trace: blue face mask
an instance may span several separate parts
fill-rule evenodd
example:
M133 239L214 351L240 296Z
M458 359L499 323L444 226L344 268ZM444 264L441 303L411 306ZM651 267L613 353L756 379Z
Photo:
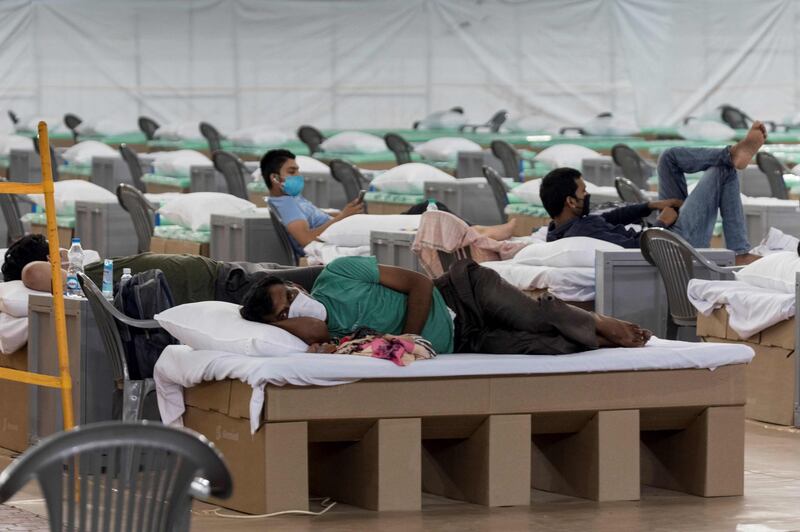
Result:
M292 175L287 177L282 186L283 191L290 196L296 196L300 195L303 190L304 186L304 177L301 175Z

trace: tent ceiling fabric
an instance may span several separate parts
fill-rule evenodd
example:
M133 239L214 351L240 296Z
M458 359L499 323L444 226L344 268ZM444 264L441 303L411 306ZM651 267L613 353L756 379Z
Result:
M721 0L334 0L196 0L190 1L6 0L0 4L0 106L27 115L61 116L66 110L88 118L110 118L131 123L142 113L165 122L210 119L223 130L265 123L289 129L306 122L323 127L406 127L430 111L461 104L472 120L482 121L502 107L516 116L539 115L547 125L581 124L603 110L634 118L640 126L674 124L689 114L701 114L724 102L740 106L754 116L779 119L800 109L797 33L800 0L768 0L735 4Z

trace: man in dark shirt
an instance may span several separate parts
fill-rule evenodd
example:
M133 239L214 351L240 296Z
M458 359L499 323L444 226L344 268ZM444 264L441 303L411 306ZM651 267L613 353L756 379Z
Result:
M766 130L761 122L755 122L744 140L734 145L720 149L712 148L672 148L664 152L658 163L659 185L659 200L620 208L600 214L589 214L590 198L580 172L571 168L557 168L544 178L540 188L542 203L552 218L548 230L547 241L553 241L570 236L586 236L614 243L626 248L638 248L641 232L625 226L638 223L655 209L661 211L655 225L668 229L680 235L696 248L709 247L718 212L722 215L726 246L736 252L736 265L747 264L760 257L749 253L751 247L747 239L745 221L741 201L737 169L744 169L766 139ZM705 172L693 192L689 195L685 173Z

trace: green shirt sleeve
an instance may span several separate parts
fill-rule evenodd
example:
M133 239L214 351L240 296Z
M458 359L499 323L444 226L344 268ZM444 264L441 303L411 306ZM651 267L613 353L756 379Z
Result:
M380 279L380 275L378 267L377 258L372 255L367 257L342 257L334 260L327 265L326 269L329 273L352 280L357 281L378 284Z

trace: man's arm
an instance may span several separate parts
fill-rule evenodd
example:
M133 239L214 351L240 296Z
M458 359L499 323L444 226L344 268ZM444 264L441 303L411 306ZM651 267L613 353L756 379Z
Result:
M649 216L652 210L649 203L640 203L642 204L628 205L600 214L608 223L616 225L626 225L640 222L642 218Z
M433 288L433 283L428 277L413 271L390 266L378 265L380 285L407 295L407 308L406 319L403 329L404 334L420 334L424 328L432 304Z
M342 211L317 228L311 229L306 219L298 219L288 223L286 227L290 235L303 247L307 246L326 230L329 226L351 215L363 213L364 207L363 202L359 202L356 200L346 205Z
M330 342L330 335L326 324L324 321L308 317L295 317L271 323L271 324L288 332L301 339L308 344L317 344Z

